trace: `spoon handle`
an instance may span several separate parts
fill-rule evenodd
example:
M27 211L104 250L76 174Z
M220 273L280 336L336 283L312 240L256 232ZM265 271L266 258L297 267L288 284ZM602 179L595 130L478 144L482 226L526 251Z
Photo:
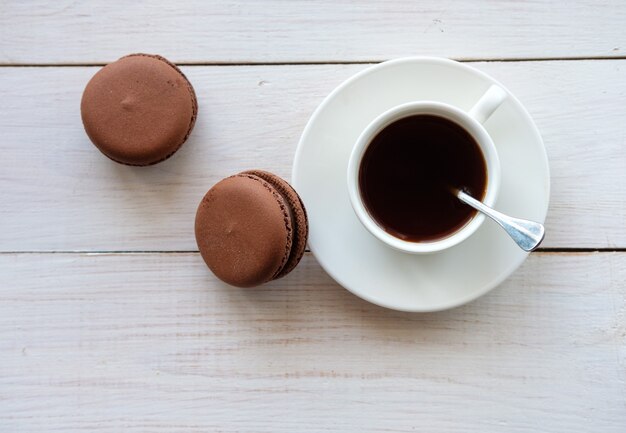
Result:
M535 250L540 244L544 238L545 234L545 230L542 224L524 219L516 218L503 214L489 207L459 189L456 194L461 201L465 203L486 215L499 224L522 249L528 252Z

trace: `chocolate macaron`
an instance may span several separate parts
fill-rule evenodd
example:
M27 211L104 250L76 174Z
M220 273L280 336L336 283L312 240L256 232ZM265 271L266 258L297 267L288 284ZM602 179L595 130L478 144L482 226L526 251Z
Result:
M84 91L81 103L81 116L87 134L95 146L110 159L126 165L143 166L155 164L168 158L178 150L187 139L193 128L197 115L197 100L192 86L185 76L175 65L158 55L140 54L131 54L105 66L92 77Z
M296 267L304 253L308 234L308 223L305 208L299 196L287 182L272 173L252 169L224 179L212 187L206 194L198 207L195 223L196 240L203 259L214 274L226 283L240 287L253 287L283 277Z

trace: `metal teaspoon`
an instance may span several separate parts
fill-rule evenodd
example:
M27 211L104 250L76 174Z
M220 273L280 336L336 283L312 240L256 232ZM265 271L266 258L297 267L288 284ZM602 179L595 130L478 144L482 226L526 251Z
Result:
M543 240L545 235L545 230L543 225L537 222L512 217L501 213L487 206L461 190L452 187L453 194L461 201L489 217L500 225L518 245L519 247L528 252L535 250Z

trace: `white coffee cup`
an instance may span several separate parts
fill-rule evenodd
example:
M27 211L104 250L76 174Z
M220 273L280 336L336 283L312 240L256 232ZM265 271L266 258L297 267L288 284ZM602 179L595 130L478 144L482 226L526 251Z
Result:
M469 133L480 147L486 163L487 177L486 190L483 203L491 207L496 201L501 179L500 163L494 143L482 124L488 119L507 97L506 91L493 84L468 113L446 103L430 101L419 101L406 103L392 108L380 115L369 124L356 141L349 160L347 174L348 190L352 206L359 220L370 233L393 248L409 253L431 253L443 250L458 244L472 235L484 221L484 215L477 212L469 222L448 236L429 241L417 242L407 241L394 236L383 229L368 212L363 202L359 184L359 174L362 158L369 145L379 132L392 123L406 117L421 114L439 116L456 123Z

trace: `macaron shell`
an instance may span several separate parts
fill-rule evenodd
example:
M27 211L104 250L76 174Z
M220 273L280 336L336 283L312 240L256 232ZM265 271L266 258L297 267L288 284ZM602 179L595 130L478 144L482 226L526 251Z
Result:
M246 174L239 174L220 181L208 191L200 204L196 215L195 226L196 239L203 259L214 274L223 281L232 285L242 287L250 287L262 284L275 278L282 270L291 253L293 228L287 209L288 205L280 194L261 178Z
M286 275L294 269L300 261L304 254L306 247L308 236L308 220L305 207L300 197L290 184L280 177L272 173L261 170L251 170L241 173L258 176L273 186L283 197L290 207L292 219L294 225L292 250L286 264L276 278L280 278Z
M122 58L106 66L95 74L85 88L81 103L81 115L87 134L93 143L107 156L117 162L129 165L151 165L168 158L185 142L194 125L197 114L197 101L190 83L178 68L160 56L141 54L134 54Z

